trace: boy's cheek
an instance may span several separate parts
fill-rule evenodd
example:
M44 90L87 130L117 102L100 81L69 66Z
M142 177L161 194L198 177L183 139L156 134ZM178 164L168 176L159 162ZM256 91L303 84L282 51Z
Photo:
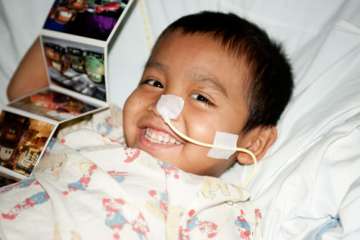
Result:
M161 95L161 93L157 92L151 92L143 90L138 88L139 89L135 89L127 99L125 103L124 108L131 109L131 111L135 111L139 112L144 111L151 105L155 105Z
M134 107L132 107L131 102L127 101L130 99L128 99L125 104L124 106L123 115L123 126L124 136L126 143L129 147L133 145L134 144L132 139L134 138L133 135L135 134L133 129L135 125L135 116L136 116Z
M210 120L206 120L202 119L202 121L200 120L195 120L189 121L188 124L191 125L186 128L189 129L189 135L197 140L202 141L208 143L212 143L212 139L214 135L216 130L213 125L213 124L208 121Z
M151 104L146 97L144 99L144 95L139 92L140 91L135 90L128 98L124 104L123 115L123 124L124 136L127 146L131 147L135 146L138 135L138 128L139 120L146 114L149 104Z
M136 142L136 130L133 125L129 125L129 122L124 122L123 127L124 133L123 131L124 135L125 142L128 147L134 147L134 146Z
M137 95L135 90L127 99L124 105L123 116L123 118L124 122L128 121L137 115L137 113L139 113L143 110L140 108L144 107L145 103L146 102L141 101L142 99L137 96Z

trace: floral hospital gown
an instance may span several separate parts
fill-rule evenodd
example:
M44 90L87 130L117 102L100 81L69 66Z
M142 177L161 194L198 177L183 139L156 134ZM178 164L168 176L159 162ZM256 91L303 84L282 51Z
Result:
M102 134L102 130L84 129L75 130L61 137L61 144L55 144L50 152L44 157L31 178L0 189L0 239L75 239L142 239L172 239L181 240L196 239L260 239L261 212L252 205L247 191L237 186L229 184L218 178L198 176L183 172L170 164L156 160L145 152L127 148L110 138L108 134Z

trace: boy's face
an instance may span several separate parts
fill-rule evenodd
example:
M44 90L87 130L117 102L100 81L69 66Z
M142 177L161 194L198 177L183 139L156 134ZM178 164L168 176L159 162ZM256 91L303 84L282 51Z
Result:
M241 141L242 137L241 131L248 117L247 96L246 92L248 85L245 79L246 73L246 64L242 64L239 60L229 54L217 41L206 35L195 34L191 35L185 35L178 32L174 32L166 36L155 49L146 66L139 85L126 101L124 109L124 126L125 138L128 146L141 149L161 160L173 163L182 170L196 174L203 175L218 176L233 164L235 160L234 155L228 160L211 158L207 156L209 149L183 141L166 125L157 112L155 105L162 94L172 94L182 97L185 103L182 113L173 123L176 128L188 136L206 143L212 143L217 130L239 135L238 147L242 145Z

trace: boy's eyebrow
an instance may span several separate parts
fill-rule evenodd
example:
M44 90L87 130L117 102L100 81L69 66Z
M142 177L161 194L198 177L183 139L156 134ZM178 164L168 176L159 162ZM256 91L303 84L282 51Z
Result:
M146 68L155 68L162 71L165 71L168 67L165 65L155 61L150 60L146 62L145 67Z
M192 79L197 82L203 82L210 85L212 88L216 89L226 96L227 97L228 95L226 90L222 84L221 85L217 77L210 75L205 74L194 73Z

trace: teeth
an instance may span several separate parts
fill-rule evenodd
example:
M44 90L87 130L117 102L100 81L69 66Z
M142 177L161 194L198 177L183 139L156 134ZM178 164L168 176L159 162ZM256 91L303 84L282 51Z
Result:
M159 144L180 144L180 142L176 140L176 139L170 136L170 135L163 132L157 131L153 129L147 128L145 131L145 138L151 142Z

